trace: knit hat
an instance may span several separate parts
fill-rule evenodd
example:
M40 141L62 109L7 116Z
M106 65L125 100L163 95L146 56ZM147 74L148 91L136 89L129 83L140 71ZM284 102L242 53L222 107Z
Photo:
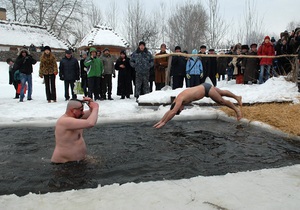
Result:
M198 54L198 51L195 49L193 49L192 54Z
M66 49L65 54L72 54L72 51L71 50L67 50Z
M45 46L44 49L45 50L49 50L51 53L51 48L49 46Z
M206 49L206 46L205 45L201 45L200 48L201 49Z
M96 48L92 47L91 47L89 51L90 53L93 52L97 52Z
M181 47L180 46L176 46L175 48L175 52L177 50L181 50Z
M269 39L270 41L270 37L268 36L267 35L264 39L264 40Z
M140 41L139 44L139 46L142 45L146 46L146 43L144 41Z
M273 36L271 39L271 42L276 42L275 38Z
M103 53L107 51L109 52L111 51L107 48L106 47L103 51Z

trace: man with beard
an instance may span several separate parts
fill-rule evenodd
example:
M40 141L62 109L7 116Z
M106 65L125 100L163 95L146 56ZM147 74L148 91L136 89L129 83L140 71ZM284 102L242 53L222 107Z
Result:
M86 145L83 136L83 129L92 127L96 124L98 117L98 113L99 105L90 98L84 97L82 101L81 100L73 99L68 102L67 108L65 114L61 116L58 120L56 124L55 131L55 138L56 144L51 160L52 163L57 163L78 162L84 160L86 157ZM90 109L88 111L84 111L84 104L88 105Z

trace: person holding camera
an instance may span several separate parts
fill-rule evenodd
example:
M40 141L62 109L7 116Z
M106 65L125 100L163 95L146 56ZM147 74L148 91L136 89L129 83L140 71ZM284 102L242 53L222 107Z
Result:
M55 140L56 144L51 160L52 163L59 163L76 162L83 161L86 157L86 145L83 136L83 129L88 128L94 127L97 122L98 116L99 104L95 102L90 98L86 97L83 97L83 100L72 99L68 103L65 114L63 115L57 120L55 128ZM86 103L89 107L89 110L84 111L84 106Z
M91 47L89 51L90 52L90 56L85 60L84 65L88 68L87 72L88 84L88 95L92 100L94 94L94 100L100 100L101 88L101 77L103 73L103 63L97 55L97 51L96 48L92 47Z
M15 71L19 70L20 74L21 85L20 98L19 102L23 102L25 96L24 91L25 93L25 87L27 82L28 95L27 93L27 100L32 100L32 75L33 69L32 65L36 64L37 61L31 56L29 51L26 49L21 49L19 53L13 68L14 72Z

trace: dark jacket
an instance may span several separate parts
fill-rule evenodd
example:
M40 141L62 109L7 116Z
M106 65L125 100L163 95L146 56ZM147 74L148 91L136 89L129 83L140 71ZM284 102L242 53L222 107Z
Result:
M121 57L117 59L117 60L114 67L118 72L119 70L118 77L118 82L117 91L117 95L126 96L128 96L133 93L132 84L132 69L130 65L130 59L126 56L124 62L123 59ZM125 68L121 68L120 65L124 64Z
M218 57L217 60L217 73L220 75L224 75L226 74L226 70L228 65L228 58L226 57Z
M259 58L243 58L242 63L242 67L244 75L244 82L249 82L247 81L256 82L258 75L258 71L260 67L259 66L260 61ZM255 52L251 52L246 55L249 55L254 56L258 54Z
M77 60L77 59L72 56L69 60L67 57L65 57L60 61L59 72L59 76L61 80L73 81L78 80L79 80L79 75L80 73L79 68L79 64Z
M82 58L80 61L80 77L83 79L87 79L87 67L84 65L85 59Z
M29 75L33 72L33 68L32 65L36 64L37 61L31 56L28 50L23 49L19 52L19 56L17 58L15 63L14 64L14 71L19 70L21 74L22 73ZM22 52L24 51L26 52L26 56L24 57L22 56Z
M134 69L135 67L135 72L139 74L149 75L150 68L154 66L154 61L153 57L146 47L142 52L139 48L131 55L130 64Z
M173 56L172 58L170 74L172 76L185 76L186 74L186 67L187 59L185 57L181 56Z

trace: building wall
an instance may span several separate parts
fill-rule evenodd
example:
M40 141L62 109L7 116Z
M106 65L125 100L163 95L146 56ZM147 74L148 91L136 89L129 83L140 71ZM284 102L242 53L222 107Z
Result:
M0 8L0 20L6 20L6 9L2 8Z
M17 51L0 51L0 62L6 62L7 57L8 58L12 58L14 61L17 57ZM64 56L65 58L65 53L63 52L52 52L56 57L57 61L60 61ZM40 52L31 52L31 54L35 59L39 61L42 53ZM77 53L73 53L73 56L78 59L80 59L80 55Z

